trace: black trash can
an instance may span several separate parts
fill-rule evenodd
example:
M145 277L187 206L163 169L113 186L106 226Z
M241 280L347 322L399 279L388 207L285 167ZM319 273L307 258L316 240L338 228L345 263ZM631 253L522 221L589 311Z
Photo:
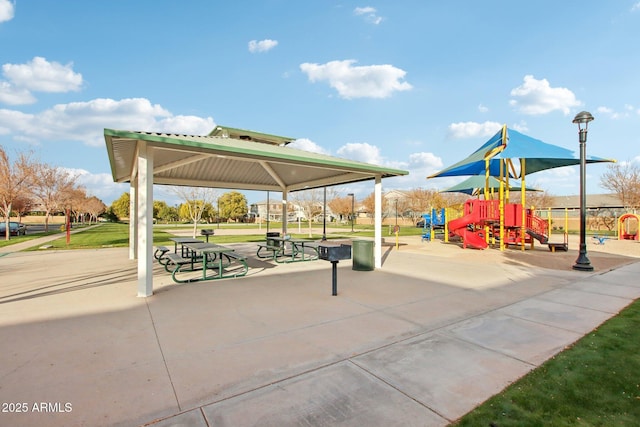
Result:
M268 245L273 246L280 246L280 242L278 240L277 242L269 238L274 237L280 237L280 232L267 232L266 235L266 240Z
M375 269L374 260L374 242L369 240L352 240L352 269L358 271L371 271Z

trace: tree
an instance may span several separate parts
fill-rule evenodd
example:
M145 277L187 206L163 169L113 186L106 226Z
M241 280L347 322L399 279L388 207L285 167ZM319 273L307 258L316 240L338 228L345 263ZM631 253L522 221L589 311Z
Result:
M93 219L96 223L99 216L106 211L106 206L101 200L94 196L92 196L86 200L85 208L90 217L89 218L89 224Z
M344 197L336 197L327 202L328 206L334 214L339 215L343 218L345 217L349 218L353 213L355 216L355 212L352 212L352 208L355 209L355 205L356 203L355 198L353 201L351 196Z
M173 187L170 187L170 191L182 199L183 201L181 208L184 207L184 212L179 212L181 217L189 218L193 223L193 237L196 238L197 226L198 222L202 219L206 209L212 210L212 202L217 199L217 191L211 188L197 187L188 187L177 186Z
M154 201L154 217L167 223L170 221L175 221L179 220L178 210L174 207L170 206L164 201Z
M246 198L243 194L236 191L232 191L223 194L218 200L220 211L220 217L227 218L236 221L240 220L246 216L248 212L248 204Z
M607 171L601 176L600 183L601 186L617 194L622 204L625 208L634 210L640 208L640 167L637 163L627 162L614 163L607 166Z
M25 196L18 196L13 202L12 207L12 211L17 217L19 222L21 221L21 217L32 210L34 206L33 200L29 197Z
M308 233L309 237L312 237L312 222L314 217L323 213L323 209L324 189L312 189L310 190L296 192L292 199L300 208L308 222Z
M60 167L54 167L44 163L39 163L35 165L34 173L34 179L30 190L32 194L44 209L45 215L45 231L48 231L49 216L53 213L67 207L70 199L71 193L74 188L77 177Z
M526 203L528 207L543 208L551 206L553 202L553 196L545 190L543 191L526 191L525 197ZM510 191L509 196L511 203L521 203L521 191Z
M375 212L375 194L373 191L370 195L363 199L362 204L366 211L372 214ZM389 214L389 208L390 202L384 197L382 197L382 204L381 209L382 215L382 219L386 218Z
M405 209L404 213L411 216L412 220L414 223L420 218L423 213L430 213L433 208L438 209L445 206L445 200L438 191L419 188L408 191L404 205Z
M441 197L443 198L444 203L444 207L457 209L461 209L464 204L470 197L470 196L463 193L441 193Z
M129 209L130 211L130 195L128 192L124 192L118 199L112 202L111 207L111 212L118 218L128 218L130 214Z
M5 150L0 145L0 210L5 218L6 228L5 240L10 240L10 229L9 225L11 212L13 208L13 203L20 198L27 197L29 185L32 181L34 174L34 163L31 159L31 153L20 153L15 161L12 162Z
M88 214L87 205L89 198L87 194L85 189L81 187L75 187L68 192L64 208L68 208L73 216L75 222L80 222L84 220L85 214Z

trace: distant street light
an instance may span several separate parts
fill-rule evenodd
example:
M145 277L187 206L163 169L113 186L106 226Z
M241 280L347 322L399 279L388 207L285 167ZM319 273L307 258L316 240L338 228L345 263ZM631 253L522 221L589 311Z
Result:
M351 231L353 234L354 230L354 193L353 193L346 194L352 198L351 217Z
M574 270L587 271L593 271L593 267L590 262L587 256L587 251L585 239L586 221L586 195L585 191L586 181L586 147L588 123L595 119L589 112L583 111L574 116L573 123L577 123L579 128L580 162L580 238L579 255L573 267Z

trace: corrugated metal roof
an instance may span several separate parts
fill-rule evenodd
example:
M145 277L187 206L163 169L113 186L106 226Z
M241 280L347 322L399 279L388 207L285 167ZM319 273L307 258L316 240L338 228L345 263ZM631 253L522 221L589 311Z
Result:
M219 125L208 135L211 136L218 136L262 143L265 143L275 145L285 145L295 140L297 138L285 137L262 133L254 131L228 127Z
M137 147L141 141L154 150L154 184L179 185L251 190L294 191L373 179L377 176L386 177L408 175L407 171L378 166L296 149L276 144L279 141L292 140L288 138L229 128L234 131L226 134L200 136L103 129L114 182L130 182L136 169ZM237 139L231 135L243 135L253 135L250 139Z

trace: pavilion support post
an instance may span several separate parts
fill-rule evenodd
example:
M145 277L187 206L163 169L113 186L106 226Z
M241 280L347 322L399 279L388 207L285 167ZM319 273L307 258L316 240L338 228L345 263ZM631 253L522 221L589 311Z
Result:
M130 185L130 194L129 217L129 259L132 260L137 259L137 208L137 194L136 190L137 182L137 177L132 178Z
M288 192L285 188L282 193L282 233L284 237L287 233L288 226L287 222L288 210Z
M374 240L374 264L375 268L382 268L382 191L381 176L376 174L374 189Z
M153 295L153 152L150 146L148 148L146 141L138 141L138 156L137 203L137 232L138 266L138 297L147 297Z

